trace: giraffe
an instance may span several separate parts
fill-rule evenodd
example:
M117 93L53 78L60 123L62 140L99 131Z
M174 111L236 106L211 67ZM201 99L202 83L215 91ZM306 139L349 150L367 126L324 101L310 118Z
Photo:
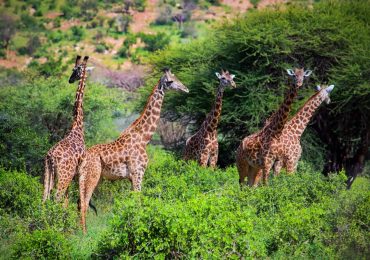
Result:
M118 139L110 143L96 145L86 150L84 157L79 168L80 209L81 215L81 223L84 233L86 233L86 222L85 222L87 206L96 187L100 178L103 177L110 180L116 180L126 178L130 180L134 191L141 191L141 184L148 162L148 157L146 151L146 147L155 131L160 117L160 112L166 90L176 90L188 93L188 89L183 85L169 69L165 69L164 73L154 88L142 113L127 129L122 132Z
M216 75L219 80L219 86L217 92L215 103L210 113L206 117L199 130L193 135L187 139L185 148L184 153L184 160L188 160L192 159L197 160L200 165L204 167L208 165L213 168L215 167L218 159L218 150L217 131L217 127L221 113L222 107L222 100L224 91L226 87L230 86L230 87L235 89L236 85L233 79L236 76L226 71L221 70L221 74L216 71Z
M296 171L297 165L301 155L302 149L300 142L301 136L306 128L312 117L319 106L325 101L326 105L330 103L330 98L329 96L335 85L325 86L326 87L317 86L316 88L317 92L304 104L296 114L285 126L279 139L275 140L272 146L277 159L274 164L273 171L275 175L279 175L280 171L283 166L285 167L288 173L292 173Z
M57 178L57 183L56 200L59 201L65 194L65 206L68 202L68 188L73 177L75 176L78 164L85 150L83 120L83 103L84 89L86 84L87 72L86 65L89 57L85 56L82 63L80 61L82 56L77 56L73 70L68 82L73 84L76 80L80 80L77 88L74 107L72 127L66 136L49 150L45 158L44 188L43 201L45 201L50 198L51 189L53 188L55 180Z
M287 122L292 103L296 96L299 89L302 87L304 79L310 75L313 71L295 68L294 72L292 69L287 69L288 75L293 76L294 82L290 87L285 96L283 103L279 108L268 120L267 124L259 131L243 139L237 150L236 163L239 173L239 183L242 184L248 175L248 182L249 186L254 186L258 183L260 175L256 175L261 168L262 170L263 183L267 184L268 180L268 176L273 163L273 159L270 150L272 141L280 136L286 122Z

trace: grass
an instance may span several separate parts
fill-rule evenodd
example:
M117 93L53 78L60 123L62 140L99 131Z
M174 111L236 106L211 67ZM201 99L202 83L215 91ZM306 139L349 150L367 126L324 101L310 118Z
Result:
M93 250L96 246L100 236L108 227L108 221L111 217L111 213L110 208L111 210L112 205L106 206L104 211L102 207L97 206L98 215L94 215L96 214L90 210L87 215L87 221L88 231L87 236L83 234L81 229L71 236L70 239L72 246L71 252L75 259L87 259L92 255Z

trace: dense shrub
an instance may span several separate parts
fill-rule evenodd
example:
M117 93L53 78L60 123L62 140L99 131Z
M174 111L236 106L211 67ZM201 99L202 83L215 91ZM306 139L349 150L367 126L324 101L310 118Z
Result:
M41 186L38 178L30 177L23 173L15 171L5 171L4 169L0 169L0 209L4 212L8 213L12 213L24 217L29 216L33 213L35 208L40 204L42 195L41 190Z
M75 98L76 84L71 85L67 83L67 75L63 81L59 76L46 79L32 73L22 85L5 87L0 88L0 98L8 101L0 103L0 155L1 153L0 164L7 168L22 169L26 168L29 173L36 175L41 175L43 164L43 158L47 151L56 142L61 139L70 128ZM86 87L84 104L85 136L87 145L108 140L118 135L113 125L113 114L122 107L123 96L121 91L106 88L89 82Z
M107 49L106 45L104 44L99 44L95 47L95 51L98 53L104 53Z
M129 55L130 46L136 43L137 39L137 36L133 34L127 34L127 35L121 47L118 51L118 56L120 57L127 58Z
M33 232L25 234L19 235L18 239L14 246L13 251L12 257L19 259L70 259L70 246L68 241L65 236L61 233L57 231L50 229L44 230L37 230Z
M215 89L218 83L214 73L222 68L231 70L236 76L237 89L225 93L223 100L223 110L218 130L220 135L220 165L227 165L234 162L235 154L229 151L235 151L242 137L249 135L259 129L267 118L281 103L288 82L285 68L301 66L315 70L307 83L308 87L299 92L300 99L294 102L293 112L297 110L311 94L309 90L315 84L331 82L337 86L331 96L332 102L329 106L323 105L319 111L320 117L313 118L321 122L310 126L311 134L305 134L303 142L315 148L316 154L323 150L333 152L332 165L343 157L350 158L362 142L361 131L368 131L370 119L369 102L369 73L363 74L369 66L370 40L367 25L369 21L369 5L363 1L321 1L310 8L305 8L301 5L292 5L251 12L234 20L225 22L215 27L205 38L166 49L153 57L152 62L156 74L160 68L168 66L190 90L189 94L179 99L177 95L168 96L163 108L181 116L185 113L195 118L199 126L209 111L214 100ZM323 169L324 160L316 161L316 167ZM319 136L320 142L311 135ZM323 153L317 158L324 158ZM148 85L154 84L149 81ZM303 158L308 154L304 153Z
M84 37L86 33L84 28L81 26L72 26L71 29L71 34L72 32L71 39L72 40L77 41L81 41Z
M141 33L138 35L142 40L145 44L145 49L151 52L152 52L163 49L168 45L170 41L170 37L165 33L159 32L161 33L153 34L147 34Z
M157 149L150 148L150 164L145 175L142 194L123 191L115 202L113 214L108 231L102 236L93 256L100 258L128 257L149 258L217 258L240 257L315 258L339 258L350 253L349 249L357 238L356 256L361 257L368 253L369 247L365 241L368 236L366 228L370 221L368 216L370 211L366 204L370 198L370 190L364 184L354 187L354 191L346 191L344 183L345 178L343 174L327 178L314 171L306 164L301 164L299 173L291 176L283 175L273 178L269 187L251 188L246 187L240 190L235 167L225 171L205 169L192 162L176 161L174 157ZM360 179L365 183L369 183L369 179ZM343 223L347 225L343 231Z

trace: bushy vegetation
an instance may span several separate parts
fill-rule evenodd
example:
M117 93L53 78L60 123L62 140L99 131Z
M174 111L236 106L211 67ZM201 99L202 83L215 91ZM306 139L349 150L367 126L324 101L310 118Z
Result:
M24 82L17 86L5 86L0 88L0 98L7 101L0 103L0 150L1 156L0 163L3 167L15 169L26 169L30 174L41 175L44 156L51 146L63 137L70 128L72 119L72 114L75 97L76 84L71 85L67 83L68 76L46 78L31 72ZM114 89L108 89L100 85L88 82L86 87L84 105L85 137L87 145L112 139L119 132L114 129L113 120L114 114L122 112L124 97L122 92Z
M333 165L343 164L342 158L351 158L365 140L359 138L368 132L370 119L369 103L370 97L369 73L365 73L370 65L370 37L368 31L369 15L370 11L368 1L323 1L310 8L304 8L300 5L291 5L252 12L217 26L205 38L167 49L152 57L152 63L156 73L167 65L190 90L189 94L178 99L178 95L169 96L164 105L164 110L175 112L179 115L190 114L197 120L197 127L204 119L211 107L216 87L218 83L214 73L222 68L227 69L236 75L237 89L225 92L221 121L219 125L220 143L220 165L227 165L234 162L235 155L229 151L234 151L243 137L256 131L262 126L265 120L280 104L288 82L285 68L303 66L314 71L308 82L306 88L299 93L300 99L294 103L294 112L312 92L311 88L317 84L328 83L337 85L331 96L332 102L329 106L322 105L320 116L303 138L303 142L319 153L321 147L325 148L326 157L322 154L316 158L324 158ZM319 169L323 169L323 160L310 161ZM310 156L304 147L303 158Z
M41 203L42 193L42 186L38 178L32 177L25 172L9 171L0 168L0 235L1 244L0 249L1 256L6 258L11 255L16 258L37 258L41 257L45 258L56 257L59 255L62 260L68 254L70 246L68 246L67 237L72 231L76 230L77 225L77 214L75 204L65 209L61 204L49 201L45 204Z
M247 188L239 189L236 168L229 168L224 171L199 168L195 163L186 163L176 160L172 156L157 149L151 152L151 162L146 174L142 193L124 192L116 201L109 229L100 239L98 246L93 255L100 258L128 257L133 256L141 258L175 258L179 257L194 258L255 257L333 258L356 253L358 257L366 255L369 251L367 228L369 210L366 205L370 195L367 179L362 179L352 191L346 191L343 174L327 178L309 168L306 164L301 164L299 173L293 176L284 175L273 179L270 187L263 187L256 189ZM351 241L360 241L355 249L351 247ZM350 201L356 201L356 206L352 208ZM343 226L344 221L348 226Z
M131 192L129 181L103 182L95 193L93 199L98 208L100 219L88 214L88 223L89 233L96 229L96 225L104 225L98 229L103 232L84 238L77 225L76 196L72 195L70 208L65 209L59 204L51 202L41 206L40 200L25 207L34 209L23 216L18 210L9 210L9 205L0 207L2 243L0 251L18 257L51 257L55 256L77 258L86 257L101 258L129 257L148 258L173 258L182 257L189 258L262 257L285 258L342 258L351 257L362 258L370 253L368 228L369 224L370 181L366 178L358 178L351 190L346 190L343 174L326 177L310 168L308 164L300 163L298 174L290 176L284 174L272 179L270 186L257 188L239 187L237 171L234 167L223 170L218 169L214 170L200 167L194 162L187 163L176 159L173 155L154 147L149 147L150 163L145 175L142 193ZM27 174L0 170L0 188L7 186L9 190L19 190L16 185L23 185L24 193L13 192L15 201L21 201L25 204L36 197L41 198L41 184ZM85 246L90 245L88 249L78 248L85 239ZM0 193L0 199L5 201L8 195ZM13 202L15 208L22 203ZM108 228L103 227L108 219ZM114 203L113 212L109 208Z

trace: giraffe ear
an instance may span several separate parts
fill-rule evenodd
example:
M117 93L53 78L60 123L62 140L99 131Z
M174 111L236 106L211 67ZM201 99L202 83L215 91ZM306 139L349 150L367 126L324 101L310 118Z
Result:
M221 75L217 72L215 72L215 74L219 80L221 77Z
M294 71L291 69L286 69L286 70L288 74L288 75L293 76L295 75Z
M327 93L329 93L334 89L334 85L330 85L330 86L326 88Z
M312 71L310 70L306 70L304 74L305 77L307 77L311 75Z
M233 74L230 75L231 79L234 79L235 75Z
M321 86L319 85L318 84L315 88L316 91L320 91L321 90Z

